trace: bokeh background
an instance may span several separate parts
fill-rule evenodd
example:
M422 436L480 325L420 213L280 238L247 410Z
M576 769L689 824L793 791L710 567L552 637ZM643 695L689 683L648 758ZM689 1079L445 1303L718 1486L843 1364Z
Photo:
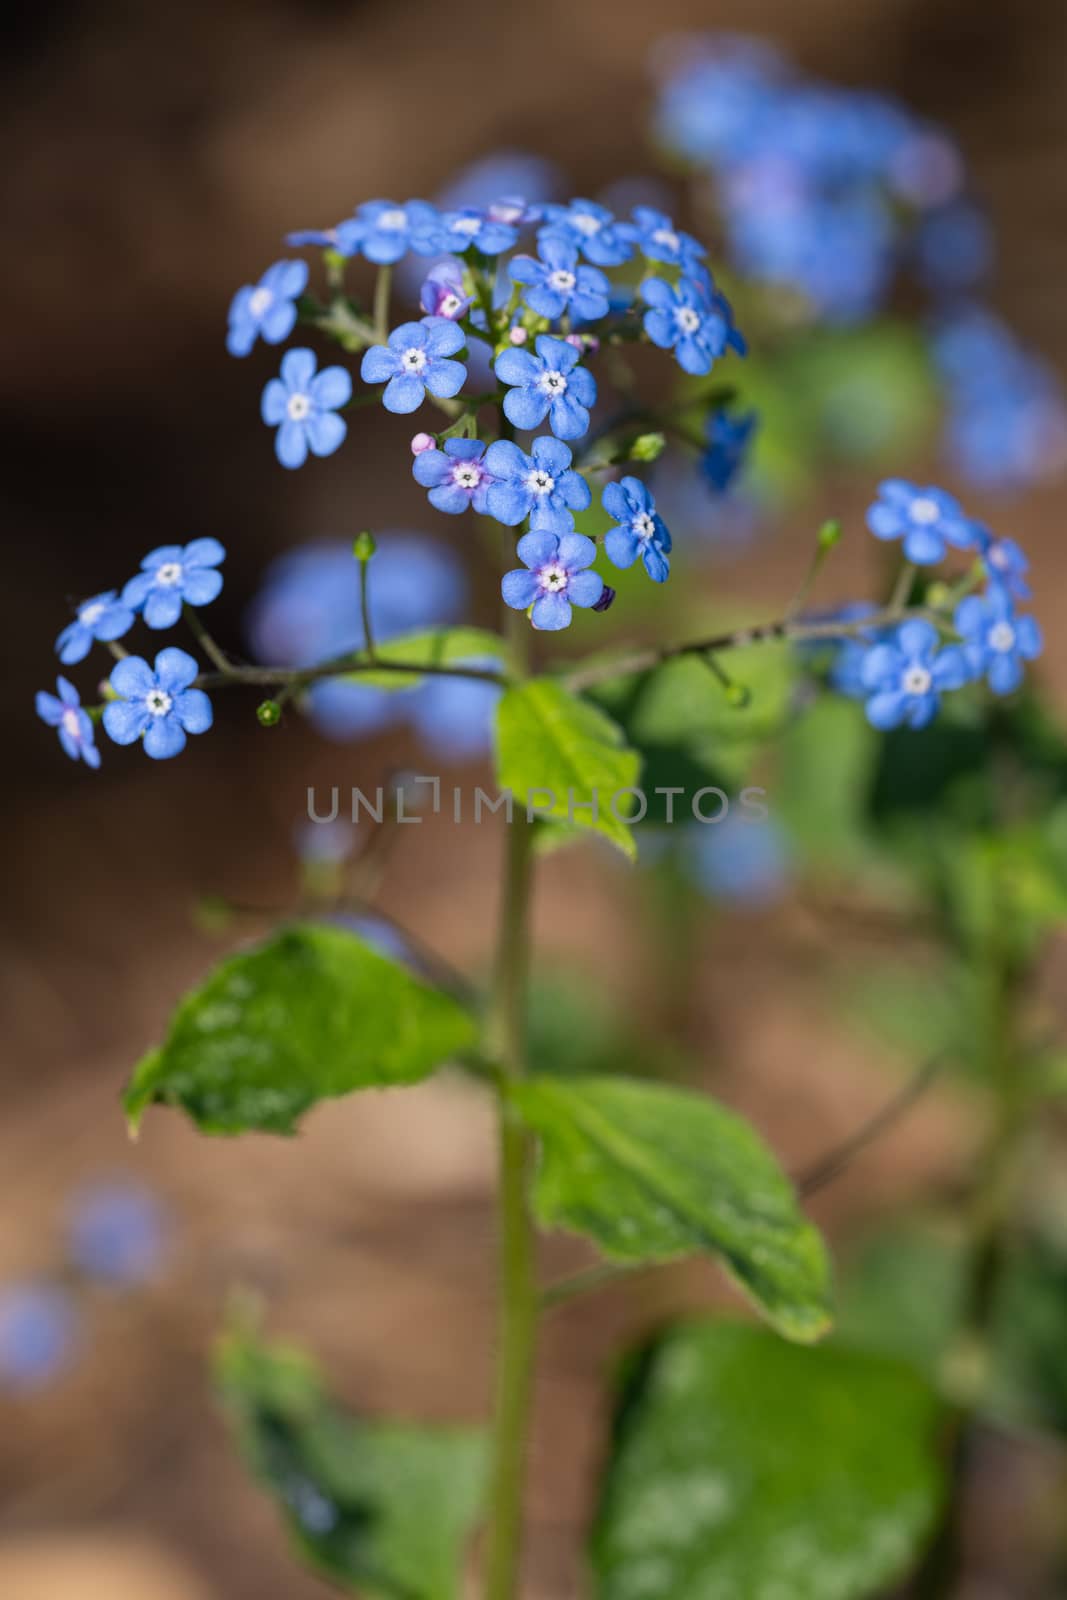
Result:
M200 1141L173 1116L151 1115L138 1146L128 1144L116 1097L133 1060L156 1037L175 998L244 928L207 929L196 902L210 893L265 911L296 891L293 833L309 783L371 786L421 755L411 732L392 731L356 746L325 745L298 721L268 735L238 695L219 703L217 730L165 769L111 748L99 776L71 768L30 712L33 691L49 681L67 602L125 578L150 546L212 534L228 546L226 589L212 611L213 632L240 649L243 613L268 560L301 541L351 537L362 527L424 530L472 558L468 526L442 528L407 475L405 426L375 409L360 413L342 453L293 475L278 469L257 407L275 352L234 363L222 345L229 296L277 257L285 230L335 220L365 196L434 194L466 163L509 146L551 159L577 195L649 173L650 54L672 30L740 28L777 42L810 72L895 93L957 137L1000 244L993 300L1023 339L1066 367L1067 12L1058 0L834 0L629 4L584 0L469 9L410 3L159 0L149 8L88 3L17 5L4 63L0 283L5 331L2 497L8 526L2 666L8 698L2 993L4 1028L0 1282L31 1280L57 1269L83 1185L119 1178L149 1186L167 1215L155 1273L137 1292L98 1285L82 1300L75 1358L34 1393L0 1394L0 1594L29 1600L312 1600L325 1589L291 1562L273 1511L237 1465L209 1389L206 1354L234 1282L262 1292L272 1328L306 1340L347 1399L364 1409L443 1419L483 1415L491 1341L491 1137L482 1101L454 1082L319 1110L297 1141ZM831 920L794 896L767 911L711 912L695 926L686 983L670 986L647 958L641 908L624 869L585 849L548 861L535 908L544 972L578 967L606 1013L624 1003L702 1067L795 1168L862 1121L900 1080L894 1048L834 1016L841 939ZM682 1304L718 1302L722 1286L703 1269L678 1269L558 1315L546 1332L531 1491L530 1600L559 1600L579 1593L578 1539L603 1441L605 1372L618 1339ZM380 879L381 904L472 976L484 966L494 911L493 829L457 830L429 819L394 842ZM812 1208L842 1247L881 1212L962 1183L978 1132L967 1095L940 1088ZM972 1561L984 1597L1038 1595L1012 1499L1050 1505L1065 1467L1051 1447L1016 1462L1003 1441L976 1487ZM841 513L858 529L871 478L838 470L733 559L708 567L707 592L767 611L796 583L814 520ZM1067 646L1056 626L1064 570L1062 489L1052 482L1008 504L970 502L1032 551L1052 689L1067 685ZM826 598L846 596L872 574L875 554L857 537L843 550ZM885 957L887 930L874 925L847 938L874 967ZM555 1271L584 1260L578 1248L554 1240L547 1255ZM492 583L472 577L475 611L493 620Z

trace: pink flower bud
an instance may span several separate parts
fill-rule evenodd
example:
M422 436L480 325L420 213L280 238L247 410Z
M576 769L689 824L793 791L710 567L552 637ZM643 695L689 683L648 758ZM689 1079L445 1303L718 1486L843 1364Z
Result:
M432 436L424 432L420 432L413 437L411 441L411 450L413 455L418 455L435 447L435 441Z
M510 328L509 334L510 342L514 345L521 345L526 343L528 339L528 333L526 329L520 325L515 325Z

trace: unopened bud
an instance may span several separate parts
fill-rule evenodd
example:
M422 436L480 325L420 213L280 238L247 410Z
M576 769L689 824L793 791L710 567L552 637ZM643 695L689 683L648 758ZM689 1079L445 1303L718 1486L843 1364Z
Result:
M281 720L281 708L277 701L268 698L257 707L257 719L262 727L275 727Z
M600 597L592 608L596 612L604 612L608 610L614 602L616 597L616 590L610 586L605 585Z
M353 545L353 553L356 559L362 563L368 562L375 553L377 546L373 534L367 530L363 530L357 536Z
M524 345L528 340L528 334L527 329L520 324L515 324L510 328L508 337L511 345Z
M412 438L410 447L413 455L418 455L435 447L435 439L429 434L421 431Z
M726 699L729 705L736 709L744 709L751 701L751 692L747 687L737 682L732 682L725 686Z
M641 435L632 442L629 449L629 458L636 461L653 462L659 458L666 446L666 437L661 431Z
M843 530L840 522L834 518L824 522L818 532L817 541L820 549L830 550L840 542Z

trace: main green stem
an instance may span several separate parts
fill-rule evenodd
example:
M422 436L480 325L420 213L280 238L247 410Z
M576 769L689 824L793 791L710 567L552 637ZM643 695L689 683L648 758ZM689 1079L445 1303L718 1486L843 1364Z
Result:
M504 1075L499 1101L499 1339L496 1374L485 1585L486 1600L513 1600L517 1593L522 1527L522 1505L538 1311L534 1232L528 1206L528 1186L532 1153L530 1137L508 1100L506 1082L524 1073L525 998L528 957L528 912L533 865L531 826L518 813L506 829L506 857L497 958L485 1030L485 1050Z

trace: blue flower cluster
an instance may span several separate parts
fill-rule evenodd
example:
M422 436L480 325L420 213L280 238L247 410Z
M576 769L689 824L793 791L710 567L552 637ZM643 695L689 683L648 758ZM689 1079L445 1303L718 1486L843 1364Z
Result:
M775 48L743 36L686 38L684 50L666 51L655 119L662 143L692 166L705 189L708 178L722 220L727 256L741 276L777 290L787 323L804 314L812 321L855 325L883 311L901 274L909 275L939 312L949 311L933 335L933 356L944 372L949 409L944 446L954 467L979 487L1020 488L1061 469L1067 462L1067 400L1057 377L1017 343L986 309L959 303L987 285L994 259L990 224L970 194L963 156L950 136L899 101L868 91L831 85L799 74ZM690 272L692 258L681 257L683 272Z
M74 620L61 630L54 647L61 663L67 667L84 661L96 641L108 644L119 659L104 690L108 704L91 712L83 707L78 689L64 676L57 677L57 694L40 691L35 698L38 717L57 731L61 746L68 757L98 769L101 755L95 744L95 720L100 720L111 739L121 745L141 741L148 756L167 760L184 749L187 734L204 732L212 725L213 711L207 695L192 686L200 671L197 662L184 651L170 647L157 654L153 670L143 658L128 655L118 643L132 628L139 614L150 630L168 629L178 622L184 607L198 608L213 601L221 591L224 579L218 569L227 552L218 540L205 536L187 544L159 546L142 559L141 569L120 591L110 590L89 598L76 608Z
M81 1187L68 1199L64 1222L63 1263L57 1270L39 1278L16 1280L0 1285L0 1391L24 1395L33 1394L63 1376L85 1345L86 1322L78 1291L86 1283L102 1284L114 1290L132 1290L155 1276L164 1260L169 1225L161 1203L155 1193L136 1182L110 1180Z
M942 630L929 618L912 616L893 626L861 626L875 608L868 606L845 607L831 620L853 626L834 648L829 680L842 693L865 701L867 718L875 728L924 727L938 714L942 695L984 681L995 695L1006 695L1021 687L1026 663L1037 658L1044 647L1040 628L1033 616L1019 611L1018 602L1030 599L1027 557L1015 541L993 535L984 525L966 517L957 501L943 490L895 479L883 482L867 516L869 528L881 540L899 540L907 560L925 569L942 562L950 548L968 552L979 561L986 580L984 592L961 597Z
M385 330L382 308L389 296L377 293L374 328L351 299L343 301L342 322L347 343L361 349L360 378L381 387L385 410L407 416L432 399L455 421L440 433L420 433L412 440L413 474L435 509L452 516L470 509L510 527L527 526L518 548L523 567L510 572L502 588L507 603L527 611L534 628L555 630L570 623L573 605L605 608L613 593L591 569L599 542L615 567L641 566L656 583L668 578L671 538L648 489L632 476L606 485L602 506L615 525L591 540L573 519L591 505L588 472L607 469L571 452L590 432L599 387L590 365L604 339L642 341L671 352L685 374L705 376L728 351L746 352L729 303L711 278L702 245L661 211L640 204L625 218L590 199L532 205L512 197L442 209L424 200L368 202L333 228L290 234L288 244L327 250L336 289L339 258L360 257L387 269L412 256L433 257L418 290L420 317ZM275 453L286 468L335 452L347 434L343 411L353 399L350 374L338 365L320 371L310 348L289 349L262 395L262 418L276 429ZM274 344L294 325L307 276L285 260L236 295L230 313L230 349L246 355L258 336ZM486 403L495 402L507 428L539 436L519 446L510 438L478 438L479 414ZM468 370L483 348L496 392L464 400ZM524 228L535 232L535 249L517 249ZM733 447L738 461L751 426L746 422ZM616 268L627 268L621 281L608 276Z

